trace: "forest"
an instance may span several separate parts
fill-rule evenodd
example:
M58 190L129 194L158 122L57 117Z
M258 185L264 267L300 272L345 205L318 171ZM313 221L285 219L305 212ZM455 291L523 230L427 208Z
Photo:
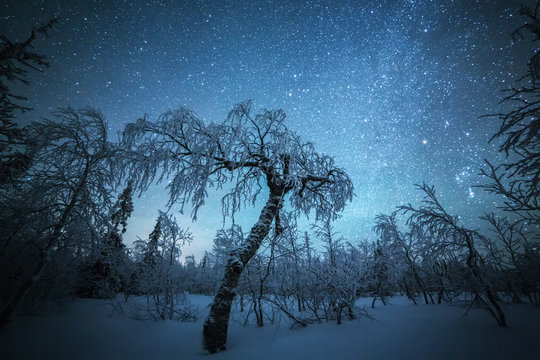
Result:
M22 317L52 306L82 299L102 299L116 315L140 320L192 322L201 321L202 347L206 353L227 352L227 337L232 312L242 326L262 328L279 322L294 330L330 323L342 325L350 320L371 318L371 309L388 305L393 297L401 297L414 305L459 305L462 313L485 312L495 327L513 327L506 310L520 304L533 311L540 305L540 52L540 1L533 7L522 6L518 13L523 25L507 35L515 42L532 41L538 49L527 58L515 60L527 65L527 70L493 102L495 110L500 100L505 110L488 112L484 115L499 126L490 138L507 161L498 163L488 159L478 171L483 179L477 190L494 196L498 206L476 218L483 230L463 224L459 213L452 212L432 184L412 184L424 199L419 203L396 204L395 208L373 217L372 239L348 239L335 230L335 223L360 188L350 180L346 164L338 164L332 154L325 154L288 127L284 109L256 111L251 99L235 104L222 122L208 122L187 106L167 111L155 119L144 116L126 125L116 140L102 112L96 108L59 107L48 117L20 127L18 116L32 112L24 90L32 87L28 75L50 67L47 55L35 51L35 43L51 41L51 30L64 19L54 18L29 30L25 40L15 42L2 34L0 49L0 205L0 337ZM258 221L247 228L237 225L217 229L203 258L183 254L183 248L198 240L176 217L172 207L184 208L196 222L200 208L210 203L220 203L225 219L247 209L258 213ZM158 215L153 230L128 245L123 237L130 224L135 198L160 182L167 185L168 205L151 210ZM213 299L207 308L197 310L190 300L195 294ZM309 230L300 230L297 222L309 216ZM225 194L221 199L209 196L216 188Z

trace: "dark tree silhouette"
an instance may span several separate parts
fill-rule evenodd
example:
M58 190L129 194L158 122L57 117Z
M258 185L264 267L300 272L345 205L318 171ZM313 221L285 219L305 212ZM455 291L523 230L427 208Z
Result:
M450 215L444 208L437 198L433 187L423 184L416 187L425 193L422 207L416 207L409 205L397 207L404 213L410 215L407 221L409 225L417 225L424 229L429 236L438 240L438 246L447 251L462 254L465 265L467 286L469 291L475 296L474 300L486 309L493 317L501 327L506 327L506 317L499 303L496 291L489 283L486 277L484 260L478 250L478 243L483 241L483 236L477 232L466 228L460 225L457 216Z
M56 111L54 120L45 120L31 124L26 130L28 136L42 143L36 154L32 165L25 174L25 181L0 190L0 201L4 205L0 221L4 230L0 236L0 242L5 250L15 243L37 247L37 259L26 266L24 274L19 274L22 282L5 294L7 301L0 306L0 325L8 321L11 316L36 283L58 248L70 242L66 230L73 223L91 225L92 219L100 221L111 206L111 195L112 191L121 178L119 156L122 152L118 145L108 141L108 126L100 112L92 109L75 110L71 108ZM17 226L19 213L24 214L22 226ZM28 226L32 228L32 235L28 236L24 231Z
M122 234L126 232L127 228L127 221L133 211L132 194L132 186L129 182L111 209L110 219L106 219L105 229L87 258L80 270L76 294L81 297L102 298L107 298L113 296L120 291L128 291L127 286L127 279L123 272L127 262L129 261L122 239Z
M13 120L16 113L31 110L31 108L23 104L28 98L12 93L9 87L9 83L19 82L28 85L27 74L30 69L40 71L44 67L48 67L49 63L44 55L34 52L33 44L39 34L46 36L53 26L58 22L58 18L53 18L43 25L33 28L29 37L24 42L13 42L4 34L0 34L0 158L0 185L5 182L10 181L29 167L33 155L37 150L25 139L23 131L19 128Z
M482 169L482 174L491 180L489 184L480 186L489 192L505 196L503 210L518 214L522 219L538 226L540 225L540 192L538 187L540 179L540 48L536 48L528 60L528 71L518 79L513 87L507 90L508 94L501 102L511 106L511 111L486 116L497 116L501 122L499 130L489 140L502 139L499 150L507 155L507 162L502 165L496 166L486 160L489 169ZM522 5L519 13L527 18L527 22L512 33L513 39L531 37L534 44L540 42L540 0L533 9Z

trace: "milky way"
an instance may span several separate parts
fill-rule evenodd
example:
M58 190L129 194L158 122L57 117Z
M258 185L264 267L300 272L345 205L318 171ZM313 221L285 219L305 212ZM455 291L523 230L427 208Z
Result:
M474 186L484 181L477 175L485 157L498 164L504 159L497 152L496 142L487 143L499 123L493 118L478 118L482 115L500 111L501 89L507 88L525 69L532 45L528 40L513 43L510 33L524 21L517 13L519 1L511 1L275 1L8 1L1 4L0 31L13 39L24 38L32 26L56 15L62 20L47 40L39 40L37 50L51 59L51 66L42 73L31 73L32 86L17 90L28 96L34 111L20 118L21 124L46 115L59 106L91 106L101 109L107 117L113 134L145 113L152 119L170 108L188 106L208 121L221 121L235 103L252 98L257 108L283 108L288 116L288 126L308 141L314 142L318 150L335 156L340 166L346 168L354 182L356 196L335 227L349 240L373 236L371 230L375 214L392 212L396 205L419 201L420 197L413 184L425 182L435 186L443 202L453 214L461 215L464 222L478 229L475 217L493 209L499 199L489 197ZM222 224L219 195L212 193L197 223L179 215L180 222L194 232L195 242L183 252L200 256ZM164 208L168 196L161 186L147 192L137 202L126 238L144 237L150 232L158 210ZM239 215L237 221L248 228L257 212L257 208Z

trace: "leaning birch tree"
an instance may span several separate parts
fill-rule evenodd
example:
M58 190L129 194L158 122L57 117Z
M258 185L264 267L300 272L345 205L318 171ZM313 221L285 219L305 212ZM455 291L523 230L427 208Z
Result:
M301 141L300 137L284 125L285 113L281 110L263 110L255 116L252 112L252 102L246 101L235 106L222 123L205 123L191 110L184 108L167 112L153 123L145 118L126 126L123 138L127 146L131 149L130 162L132 178L140 190L145 190L153 181L169 180L169 205L178 204L182 211L187 204L192 206L192 218L196 220L198 209L205 204L209 188L221 188L225 185L231 185L231 190L222 199L223 215L228 216L249 204L254 205L258 196L264 193L267 197L258 219L241 245L231 249L222 281L212 304L209 315L204 324L204 348L211 353L225 349L230 312L239 278L249 261L254 256L274 223L277 231L281 230L279 215L287 196L292 208L297 214L314 212L317 219L335 218L353 196L353 185L345 171L337 166L331 156L317 153L311 143Z

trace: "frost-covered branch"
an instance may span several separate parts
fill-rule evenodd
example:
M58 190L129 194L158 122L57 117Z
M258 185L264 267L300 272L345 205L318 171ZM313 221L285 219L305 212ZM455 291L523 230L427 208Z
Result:
M306 213L314 210L319 218L336 215L352 197L352 184L343 169L337 168L332 157L316 153L312 144L302 143L299 137L284 126L285 115L282 110L264 110L255 116L251 115L251 102L247 101L235 106L225 121L219 124L206 124L191 110L184 108L174 111L168 111L154 123L145 118L126 126L123 136L124 143L131 149L129 162L132 177L140 189L145 189L153 182L168 179L170 196L169 205L179 204L182 210L187 203L193 207L192 217L196 218L198 209L204 204L209 187L221 188L228 183L233 183L233 190L223 198L224 214L235 213L243 204L255 202L261 186L265 181L269 188L283 188L284 193L292 192L291 201L292 206Z

